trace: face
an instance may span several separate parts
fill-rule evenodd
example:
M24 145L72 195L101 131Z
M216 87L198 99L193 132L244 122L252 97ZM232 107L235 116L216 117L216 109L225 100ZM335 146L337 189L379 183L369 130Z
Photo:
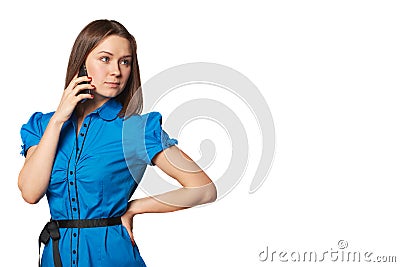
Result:
M102 102L114 97L115 97L121 93L125 87L131 72L132 52L130 48L130 44L127 39L114 35L112 35L103 40L100 44L91 51L86 60L86 65L88 76L92 78L91 84L95 86L95 90L92 91L94 95L94 100Z

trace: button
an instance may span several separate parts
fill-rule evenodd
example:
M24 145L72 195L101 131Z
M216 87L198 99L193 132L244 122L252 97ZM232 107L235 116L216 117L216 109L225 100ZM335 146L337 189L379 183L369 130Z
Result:
M75 264L75 260L73 260L73 264Z
M73 254L76 254L76 250L73 250Z
M80 133L81 136L84 136L84 133Z
M71 181L70 184L71 185L75 184Z
M73 207L73 211L76 211L78 209L74 208Z
M72 198L72 201L75 202L75 198Z
M78 235L75 233L73 233L73 236L76 237Z
M70 171L70 175L74 174L73 173L73 171Z
M86 123L82 126L87 127L87 124Z

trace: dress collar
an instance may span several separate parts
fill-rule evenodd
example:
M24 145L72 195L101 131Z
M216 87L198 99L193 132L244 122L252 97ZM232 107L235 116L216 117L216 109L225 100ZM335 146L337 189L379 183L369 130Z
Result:
M109 100L100 107L93 112L94 113L98 113L100 117L104 120L109 121L111 121L117 118L118 114L122 108L122 104L117 101L115 98Z

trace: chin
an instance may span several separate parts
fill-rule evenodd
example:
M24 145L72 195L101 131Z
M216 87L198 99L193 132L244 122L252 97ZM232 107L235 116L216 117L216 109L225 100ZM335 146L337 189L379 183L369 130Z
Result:
M117 96L121 93L120 91L116 92L118 91L114 91L112 92L106 92L98 93L97 95L102 98L113 98Z

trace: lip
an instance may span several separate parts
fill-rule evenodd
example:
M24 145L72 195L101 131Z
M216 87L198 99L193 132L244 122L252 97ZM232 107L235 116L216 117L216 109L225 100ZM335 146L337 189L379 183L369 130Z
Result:
M106 82L104 83L110 87L115 88L120 86L120 83L118 82Z

